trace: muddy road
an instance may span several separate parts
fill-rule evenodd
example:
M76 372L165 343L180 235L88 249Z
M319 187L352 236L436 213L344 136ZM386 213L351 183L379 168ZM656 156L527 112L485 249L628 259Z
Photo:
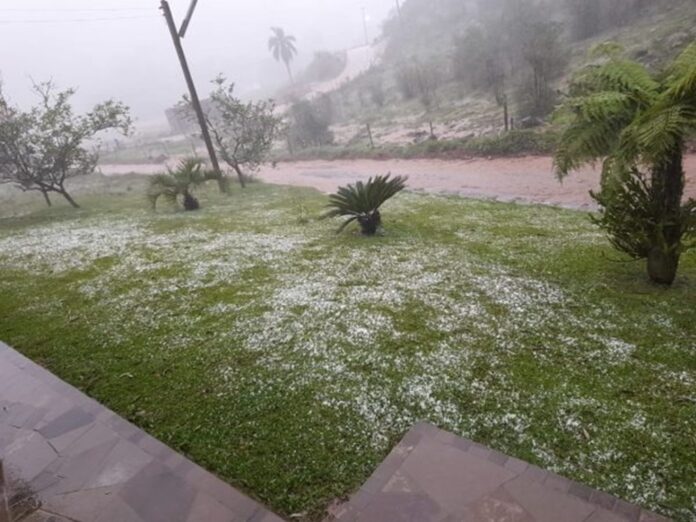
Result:
M333 192L339 186L359 180L367 180L370 176L389 173L409 176L409 189L458 194L469 197L543 204L575 208L593 208L593 202L588 192L599 187L600 171L589 167L572 174L560 183L554 174L550 157L530 157L462 160L361 160L309 161L278 164L275 168L269 165L262 167L257 176L267 183L313 187L324 192ZM107 176L133 172L148 174L162 171L164 167L155 165L105 165L100 168ZM687 180L686 196L696 198L696 154L690 154L685 161Z

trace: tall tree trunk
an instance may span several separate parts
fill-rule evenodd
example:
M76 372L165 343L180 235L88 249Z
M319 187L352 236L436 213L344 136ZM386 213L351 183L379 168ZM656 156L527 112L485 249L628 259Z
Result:
M76 209L81 207L76 203L76 202L64 188L60 188L58 191L68 202L72 207Z
M217 182L219 189L220 193L224 194L228 194L229 192L229 184L227 179L226 176L222 175L221 176L217 178Z
M41 192L43 196L48 207L52 207L52 203L46 190L41 190Z
M503 104L504 116L504 124L505 132L508 132L510 128L509 115L508 103L506 99Z
M244 179L244 175L239 166L239 165L234 164L233 167L238 176L239 181L242 188L246 188L246 184Z
M294 85L294 80L291 69L289 61L285 61L286 68L292 85Z
M683 153L680 146L663 164L654 167L652 173L652 191L655 205L659 210L659 223L653 239L653 244L648 256L647 266L650 279L659 284L670 285L675 281L680 259L680 250L682 235L681 210L681 203L685 185L685 178L683 168Z

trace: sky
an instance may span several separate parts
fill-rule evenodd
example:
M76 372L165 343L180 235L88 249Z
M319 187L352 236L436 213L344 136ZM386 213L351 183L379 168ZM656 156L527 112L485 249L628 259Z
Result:
M86 110L98 102L111 98L119 99L129 105L143 127L164 119L163 111L181 98L186 88L166 25L159 9L160 0L1 0L0 5L0 74L5 95L18 105L26 107L36 101L31 92L32 81L53 80L60 88L77 87L75 102L77 109ZM204 97L209 88L210 80L221 73L238 85L240 92L249 92L269 82L284 81L285 69L271 59L267 46L271 26L280 26L296 37L299 52L298 65L306 64L316 50L337 50L357 46L364 42L362 7L366 10L370 40L379 35L381 24L395 6L395 0L199 0L194 18L184 41L184 46L199 89ZM169 0L177 23L182 20L191 0Z

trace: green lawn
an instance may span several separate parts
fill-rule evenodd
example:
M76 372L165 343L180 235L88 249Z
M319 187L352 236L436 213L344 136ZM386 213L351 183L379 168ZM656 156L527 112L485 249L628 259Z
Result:
M179 450L283 514L303 513L317 520L330 500L348 494L364 481L408 428L421 419L683 521L696 519L696 255L686 256L676 286L668 290L649 285L641 263L628 262L612 250L583 213L544 207L501 204L409 193L400 195L384 208L385 235L367 240L353 233L332 234L338 223L314 220L326 199L315 191L256 185L227 197L203 193L200 213L149 212L141 192L142 180L131 177L118 195L82 195L83 210L74 211L62 206L0 221L0 338ZM18 210L5 202L5 213Z

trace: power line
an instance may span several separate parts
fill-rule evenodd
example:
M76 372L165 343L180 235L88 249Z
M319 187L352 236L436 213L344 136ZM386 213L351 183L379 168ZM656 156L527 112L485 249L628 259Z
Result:
M0 8L0 12L113 12L136 11L151 11L153 8L136 7L132 8L52 8Z
M0 25L17 24L40 24L63 23L80 23L93 22L114 21L125 20L148 19L160 18L154 14L150 16L132 16L116 17L94 18L59 19L8 20L0 20Z

